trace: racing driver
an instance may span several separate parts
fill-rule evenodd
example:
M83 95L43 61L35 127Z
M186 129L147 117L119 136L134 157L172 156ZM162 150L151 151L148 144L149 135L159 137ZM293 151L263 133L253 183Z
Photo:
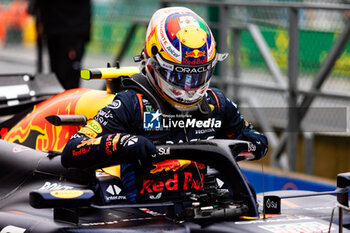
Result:
M254 159L259 159L266 154L268 145L267 138L262 134L253 129L252 125L245 121L238 109L237 105L226 97L223 92L215 88L208 88L216 64L226 58L228 54L221 54L216 51L216 44L210 29L203 19L191 10L183 7L170 7L160 9L153 14L146 33L145 46L139 58L141 65L140 73L134 75L129 79L134 81L122 91L117 93L112 103L100 110L96 116L88 121L68 142L62 154L62 163L64 167L89 168L110 161L114 163L121 163L120 175L129 202L134 203L140 200L150 200L176 197L182 193L200 192L203 188L203 175L206 171L205 165L193 161L181 160L168 160L156 163L151 160L156 153L155 143L177 143L218 138L238 139L250 141L256 148L253 153Z

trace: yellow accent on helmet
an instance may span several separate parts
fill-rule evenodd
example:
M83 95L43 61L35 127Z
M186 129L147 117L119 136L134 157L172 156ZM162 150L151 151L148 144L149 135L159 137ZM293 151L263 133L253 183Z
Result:
M203 46L206 42L206 32L202 29L196 26L188 26L186 27L181 29L176 35L182 43L188 47L193 48L199 48Z

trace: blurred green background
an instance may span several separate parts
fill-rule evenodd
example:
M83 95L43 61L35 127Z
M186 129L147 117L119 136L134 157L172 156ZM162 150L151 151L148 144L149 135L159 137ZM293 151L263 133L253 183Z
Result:
M93 14L92 38L88 46L88 53L95 54L104 54L110 56L118 54L129 30L135 20L148 20L154 11L161 6L160 0L93 0ZM300 33L300 72L307 74L313 74L319 69L329 50L342 28L344 23L343 12L318 10L301 10L299 19ZM262 33L282 71L286 71L287 66L288 34L286 27L288 16L286 9L251 8L237 7L231 11L232 15L231 24L248 24L252 23L257 24ZM9 13L14 2L22 2L22 12L27 2L26 0L1 0L0 5L0 44L13 43L22 43L26 46L35 46L34 20L24 13L18 15ZM242 36L241 57L240 63L244 68L265 69L265 65L259 52L248 32L243 32ZM139 26L131 40L131 47L127 50L126 57L131 57L139 54L143 46L145 34L145 26ZM339 76L347 76L350 72L350 42L337 63L332 75ZM192 5L187 5L210 23L215 18L214 11L205 6ZM322 1L310 0L297 2L338 3L344 3L341 1ZM292 2L287 0L273 1L265 1L261 0L252 2ZM22 22L15 23L16 19Z

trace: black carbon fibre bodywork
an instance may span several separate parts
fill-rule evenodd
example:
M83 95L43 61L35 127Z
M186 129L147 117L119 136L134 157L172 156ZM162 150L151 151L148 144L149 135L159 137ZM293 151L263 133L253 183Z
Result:
M245 141L223 140L215 140L186 143L174 145L159 146L167 149L171 153L159 155L155 160L159 161L171 158L181 159L186 153L186 158L205 163L219 171L226 179L233 191L232 202L243 204L249 208L243 217L232 219L208 218L201 222L197 221L196 218L180 221L168 212L174 207L172 203L140 203L132 205L124 203L107 206L101 204L101 197L94 170L65 169L61 166L60 155L37 151L21 145L0 140L0 232L282 232L283 228L296 232L303 230L316 231L327 231L333 208L337 203L336 196L332 195L317 196L305 191L278 191L264 194L266 195L287 196L295 196L294 198L282 199L281 204L281 214L262 216L262 197L258 194L258 202L255 202L255 197L245 179L231 153L232 149L237 153L248 149L248 145ZM74 206L74 197L71 197L70 203L62 201L63 197L59 197L60 205L51 206L45 202L35 208L31 204L30 194L37 192L52 195L64 190L73 191L67 194L75 194L76 190L89 193L89 199ZM338 214L336 210L330 232L338 232ZM349 226L349 215L344 213L343 224ZM348 228L342 228L343 232L349 232Z

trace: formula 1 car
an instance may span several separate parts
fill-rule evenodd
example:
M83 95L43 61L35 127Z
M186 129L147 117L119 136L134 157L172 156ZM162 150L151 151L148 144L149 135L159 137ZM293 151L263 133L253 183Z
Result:
M343 215L342 211L335 215L331 210L337 206L337 198L343 203L342 208L347 208L350 183L350 173L338 175L338 182L337 197L318 193L285 191L281 192L266 193L264 198L256 200L253 192L247 183L236 162L232 153L238 153L248 151L249 143L243 141L225 140L214 140L193 142L174 145L168 145L158 146L158 150L169 152L161 155L165 159L180 159L184 157L207 164L220 172L220 177L214 173L208 173L203 193L195 197L191 197L192 203L179 212L175 209L181 204L181 200L161 203L144 203L130 204L124 203L108 205L104 204L110 196L123 197L123 190L119 183L112 184L106 183L91 170L66 169L61 166L59 154L52 154L32 149L18 144L0 140L0 159L1 163L0 178L0 226L1 232L318 232L337 232L339 222L348 227L350 222L349 215ZM350 232L347 228L340 228L344 232ZM228 196L228 188L232 194Z
M212 140L192 142L170 145L158 145L158 159L163 160L184 158L206 164L209 168L201 194L186 193L185 198L164 202L155 202L130 204L126 201L125 192L119 178L107 176L99 167L88 169L67 169L62 167L60 160L60 153L68 140L88 118L92 118L98 110L112 101L120 83L120 78L135 73L135 69L128 68L124 69L106 68L86 71L83 75L86 79L97 78L107 78L107 91L102 91L79 88L65 91L61 89L52 76L44 76L16 75L26 88L14 88L12 92L1 98L0 107L2 115L13 115L1 122L0 159L0 232L328 232L349 232L350 222L348 193L350 189L350 173L339 174L337 178L337 190L321 193L306 191L297 191L287 190L256 194L245 178L238 164L239 160L248 160L250 155L243 152L250 152L252 147L249 142L234 140ZM51 81L48 87L39 87L35 80L45 78ZM106 167L116 164L102 164ZM13 94L19 90L23 91L19 94Z

